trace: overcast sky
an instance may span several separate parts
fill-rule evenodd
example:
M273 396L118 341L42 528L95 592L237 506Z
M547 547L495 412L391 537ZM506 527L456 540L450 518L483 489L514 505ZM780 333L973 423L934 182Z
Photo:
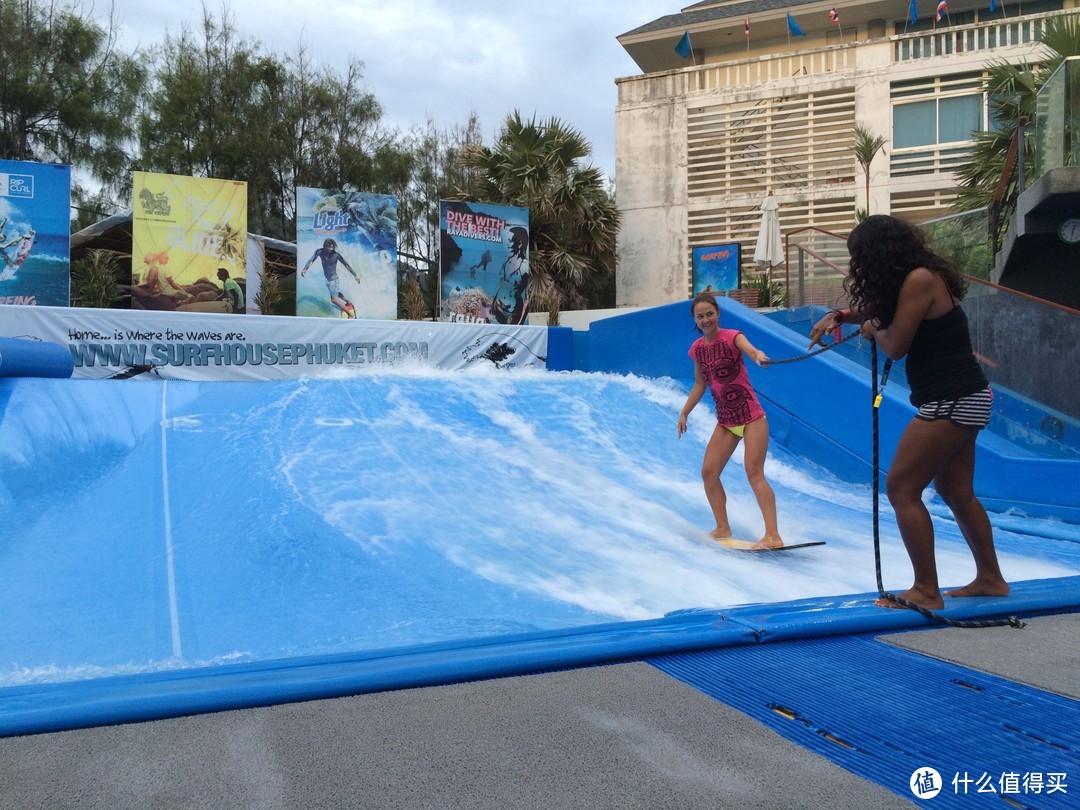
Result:
M385 122L404 131L432 117L440 129L464 123L473 109L478 115L485 140L488 144L505 116L517 108L524 117L557 117L580 131L593 147L593 163L607 175L614 177L614 137L615 79L640 73L615 37L680 8L680 3L660 4L643 0L558 0L523 2L512 0L287 0L209 0L206 5L216 19L225 6L239 33L277 55L296 54L301 41L315 60L333 68L341 75L350 58L362 60L367 88L383 106ZM185 23L196 31L202 17L202 4L168 0L114 0L124 50L160 44L165 33L177 34ZM96 15L105 6L98 1Z

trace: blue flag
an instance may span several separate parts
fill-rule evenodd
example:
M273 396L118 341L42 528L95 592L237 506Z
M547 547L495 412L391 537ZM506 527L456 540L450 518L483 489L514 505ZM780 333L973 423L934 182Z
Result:
M685 59L690 58L692 51L690 39L688 32L684 32L684 34L675 47L675 51L681 58Z
M789 34L793 36L807 36L803 30L790 14L789 12L787 15L787 21Z
M997 3L996 0L990 0L989 10L991 13L995 12L997 7Z
M916 24L918 17L918 13L917 9L916 0L911 0L910 5L910 22L912 25Z

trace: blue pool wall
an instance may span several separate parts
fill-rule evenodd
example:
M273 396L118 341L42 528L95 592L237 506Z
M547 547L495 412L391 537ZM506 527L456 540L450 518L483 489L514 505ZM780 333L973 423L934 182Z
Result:
M751 370L751 380L769 418L771 439L797 455L809 459L842 480L859 483L872 480L873 442L873 414L870 371L838 351L828 351L808 360ZM688 301L618 315L593 322L588 331L588 367L581 370L672 378L689 390L694 370L686 351L697 336ZM1042 458L998 435L982 432L975 479L976 490L986 507L995 511L1017 511L1031 516L1080 523L1080 460ZM807 337L729 298L719 298L722 326L739 330L774 361L806 354ZM878 411L880 472L888 471L898 439L914 414L907 387L890 379Z
M724 610L685 610L655 619L396 649L122 675L54 683L37 683L0 689L0 737L354 694L622 660L705 647L749 645L834 634L909 629L926 626L929 620L911 611L883 611L872 606L873 593L775 604L746 605ZM870 408L866 370L830 351L815 360L750 370L777 439L841 477L864 481L868 467ZM689 389L692 366L685 352L695 336L686 302L595 321L588 332L553 328L548 363L553 371L581 370L673 378ZM951 618L970 619L1071 610L1080 604L1080 576L1015 583L1011 599L975 598L949 610ZM724 325L739 329L774 359L802 354L806 339L732 301L722 301ZM147 431L160 416L154 405L158 387L131 382L98 383L131 412L116 422L126 430ZM77 382L25 379L0 381L0 393L29 390L44 407L38 418L75 413L60 392ZM911 412L902 390L889 390L881 412L884 459ZM51 421L78 429L56 437L73 448L97 446L82 440L98 428L90 421L65 416ZM1058 471L1024 458L1031 482ZM1005 464L993 451L980 456L980 474ZM1025 477L1016 474L1002 484L1026 496ZM56 463L110 463L110 458L76 459L69 453ZM853 419L851 402L866 402L864 419ZM22 376L46 376L30 363Z

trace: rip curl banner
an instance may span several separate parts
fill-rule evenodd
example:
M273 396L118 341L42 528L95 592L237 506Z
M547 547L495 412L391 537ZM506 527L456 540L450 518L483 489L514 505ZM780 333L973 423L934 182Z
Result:
M525 323L530 306L528 291L529 265L529 212L528 208L462 201L440 201L440 319L446 321L516 324Z
M246 182L139 172L133 172L132 265L131 308L171 311L231 313L240 311L239 301L246 300L247 187Z
M548 328L540 326L506 326L493 324L398 321L358 321L341 319L337 322L282 316L239 318L226 314L162 314L158 312L39 307L13 307L0 318L0 337L46 341L68 347L74 363L73 378L120 379L153 377L192 380L273 380L301 377L324 377L410 365L453 370L487 367L547 369Z
M730 243L692 248L693 296L704 292L724 293L740 287L741 247L739 243Z
M297 191L297 315L350 319L359 318L393 320L398 316L397 271L398 202L395 196L299 187Z
M65 306L69 305L70 257L70 166L0 159L0 305L29 306Z

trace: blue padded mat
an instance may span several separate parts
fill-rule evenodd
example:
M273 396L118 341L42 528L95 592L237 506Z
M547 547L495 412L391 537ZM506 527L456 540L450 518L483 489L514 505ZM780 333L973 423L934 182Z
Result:
M1080 785L1067 783L1080 777L1080 702L889 645L867 634L770 643L650 657L646 660L660 670L749 715L777 733L906 798L916 800L908 784L914 772L932 767L941 775L941 790L933 800L934 807L1004 806L1042 808L1075 807ZM1050 783L1063 783L1065 788L1049 791ZM1041 782L1041 793L1033 792L1036 782Z

